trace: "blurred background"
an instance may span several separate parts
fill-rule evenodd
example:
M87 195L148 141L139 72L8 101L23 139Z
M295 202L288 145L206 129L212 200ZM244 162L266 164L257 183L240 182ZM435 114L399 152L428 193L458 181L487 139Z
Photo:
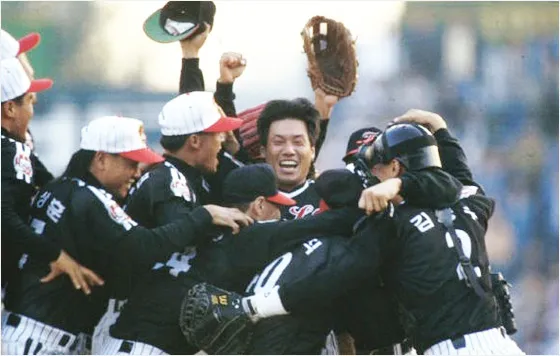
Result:
M342 157L349 134L356 129L370 125L382 127L391 119L412 107L438 112L447 120L450 130L460 138L476 178L498 203L487 237L487 243L494 270L502 271L513 285L513 299L519 331L513 337L527 354L559 354L558 267L558 149L559 98L558 87L558 2L446 2L344 1L315 2L289 1L216 1L217 10L214 28L200 54L207 90L213 92L219 72L219 56L226 51L242 52L248 61L248 68L235 84L237 112L273 99L301 97L313 98L307 75L300 32L310 16L323 15L344 22L356 38L359 61L359 80L355 94L336 105L326 141L318 160L318 170L342 167ZM98 116L114 114L143 119L151 146L160 149L157 116L163 104L177 94L182 53L178 43L158 44L147 38L142 29L143 21L154 11L164 5L163 1L91 2L39 2L1 2L1 26L17 38L34 31L41 33L42 43L28 54L38 77L52 77L55 81L54 88L40 95L31 129L35 138L37 152L52 172L60 175L72 153L78 148L80 128L89 120Z

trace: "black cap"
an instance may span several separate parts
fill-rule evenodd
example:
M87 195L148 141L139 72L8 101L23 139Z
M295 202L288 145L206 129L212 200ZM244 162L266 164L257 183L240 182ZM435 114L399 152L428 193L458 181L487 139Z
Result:
M350 136L347 146L346 153L343 159L346 163L351 163L347 161L351 156L358 152L359 147L364 144L368 144L374 141L375 137L381 133L382 131L375 127L369 127L367 128L363 128L353 132Z
M264 196L269 201L276 204L288 206L295 205L295 201L284 194L278 191L276 177L272 168L269 164L262 163L252 164L237 168L229 173L226 177L223 183L223 199L226 204L245 203L251 202L260 196Z
M163 8L156 11L145 21L143 27L146 35L156 42L167 43L182 40L189 37L194 36L205 31L206 29L203 23L206 22L212 27L216 9L215 4L211 1L168 1Z
M358 206L358 204L361 193L364 188L361 178L347 169L332 169L323 172L315 181L315 189L323 201L327 204L329 208L338 208L346 206Z

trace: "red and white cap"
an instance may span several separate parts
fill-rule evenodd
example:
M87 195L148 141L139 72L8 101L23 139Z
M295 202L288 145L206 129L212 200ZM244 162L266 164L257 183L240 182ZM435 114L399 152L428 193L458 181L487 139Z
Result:
M52 79L38 79L30 80L21 63L17 58L9 58L1 61L1 103L18 97L28 92L38 92L52 88L53 83Z
M148 148L143 122L137 119L124 117L112 116L106 116L90 121L81 131L81 139L80 148L86 150L101 151L120 155L131 160L150 164L162 162L165 158Z
M17 40L2 28L0 36L0 56L2 60L9 58L13 58L36 47L40 41L41 38L39 33L31 33Z
M196 91L179 95L165 104L160 114L158 120L161 130L162 135L167 136L174 136L191 134L201 132L226 132L239 128L243 121L240 119L228 117L214 100L213 93L209 92Z

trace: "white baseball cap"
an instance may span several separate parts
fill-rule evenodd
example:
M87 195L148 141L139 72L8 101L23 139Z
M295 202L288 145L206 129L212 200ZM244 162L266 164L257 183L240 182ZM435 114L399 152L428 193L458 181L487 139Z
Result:
M51 88L53 84L52 79L38 79L30 80L21 63L17 58L9 58L1 61L1 75L0 79L1 83L1 103L18 97L28 92L39 92Z
M41 38L39 33L31 33L17 40L2 28L0 36L0 56L2 60L15 57L22 53L26 52L32 49L37 46Z
M137 162L141 162L150 164L155 163L162 162L164 158L150 149L147 145L143 122L137 119L124 117L112 116L105 116L93 120L81 129L81 139L80 148L85 150L100 151L117 154Z
M160 126L162 135L167 136L173 136L184 135L201 132L225 132L237 129L244 122L240 119L228 117L214 100L213 93L209 92L196 91L179 95L165 104L159 115L158 121Z

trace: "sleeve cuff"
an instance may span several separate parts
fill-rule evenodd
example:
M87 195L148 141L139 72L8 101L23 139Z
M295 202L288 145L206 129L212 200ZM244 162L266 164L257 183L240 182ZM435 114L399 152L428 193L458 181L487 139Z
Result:
M189 69L193 68L198 69L199 67L199 58L182 58L182 65L184 69Z
M450 132L447 128L444 128L440 129L434 133L434 137L435 137L437 141L443 140L454 139Z
M233 92L233 83L221 83L217 81L216 84L216 89L215 96L227 99L231 101L235 100L235 95Z

